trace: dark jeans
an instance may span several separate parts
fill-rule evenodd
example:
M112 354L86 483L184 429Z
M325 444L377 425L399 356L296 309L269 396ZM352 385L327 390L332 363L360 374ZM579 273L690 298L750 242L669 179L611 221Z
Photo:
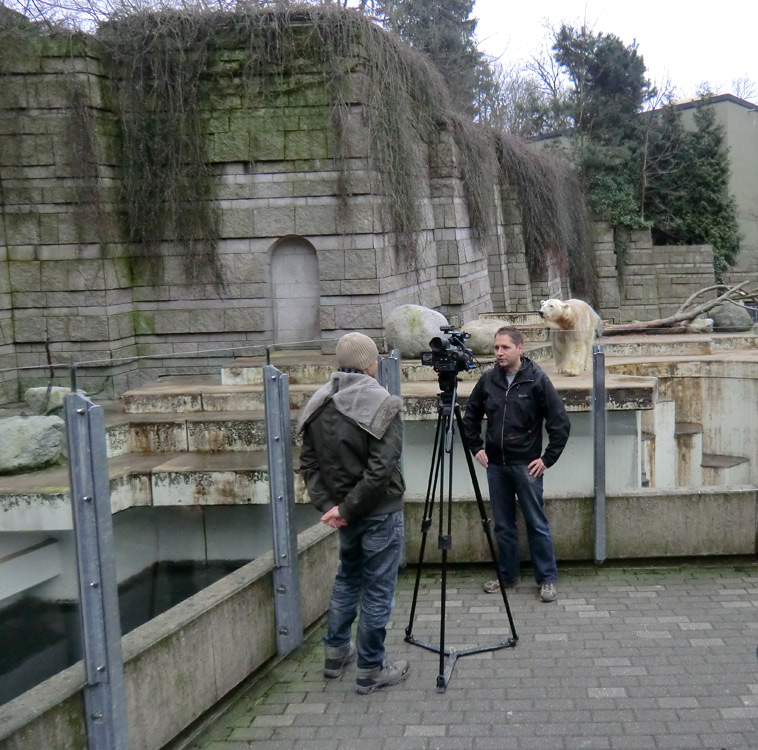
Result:
M494 532L499 552L498 568L505 582L515 581L519 577L520 561L516 515L516 496L524 516L534 576L538 584L557 582L557 569L548 520L544 512L543 495L543 479L530 476L526 465L494 465L490 463L487 469L487 474L494 525Z
M340 566L332 590L324 644L341 648L349 643L352 626L360 603L360 615L357 631L357 667L370 668L382 664L385 654L384 644L387 626L392 610L404 531L403 510L384 515L364 518L339 529L340 541Z

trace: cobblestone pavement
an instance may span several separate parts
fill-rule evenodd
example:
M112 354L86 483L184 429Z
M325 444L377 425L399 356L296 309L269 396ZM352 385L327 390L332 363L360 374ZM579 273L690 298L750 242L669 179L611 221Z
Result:
M519 639L516 647L458 658L445 692L436 692L440 656L403 641L413 597L416 566L409 566L401 575L392 625L387 640L389 657L411 659L412 673L405 683L363 697L356 694L354 664L338 680L323 679L322 626L315 629L303 646L260 680L188 746L195 750L489 750L660 749L758 748L758 565L754 559L653 566L561 566L558 603L539 603L534 583L524 581L508 595ZM448 572L445 646L457 648L497 643L510 635L501 597L483 593L481 583L492 574L488 567L453 567ZM423 568L413 631L418 639L439 644L440 568Z

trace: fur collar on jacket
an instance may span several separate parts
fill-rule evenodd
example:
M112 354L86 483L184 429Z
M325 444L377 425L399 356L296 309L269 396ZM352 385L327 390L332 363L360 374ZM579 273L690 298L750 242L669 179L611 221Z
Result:
M302 431L307 423L323 405L331 399L339 413L352 420L374 437L380 440L393 418L399 413L403 404L399 397L390 395L373 377L362 373L342 372L335 372L328 383L321 387L313 396L303 409L298 420L298 432Z

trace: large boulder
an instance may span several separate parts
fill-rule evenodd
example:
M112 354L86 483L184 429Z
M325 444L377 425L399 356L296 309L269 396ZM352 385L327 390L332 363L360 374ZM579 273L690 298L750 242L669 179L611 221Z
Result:
M65 441L63 418L55 416L17 416L0 420L0 473L22 472L42 468L59 460Z
M463 331L470 334L470 338L466 340L466 345L471 349L474 354L492 356L494 353L494 337L497 330L503 326L508 325L507 321L491 318L477 319L465 324L462 328Z
M46 385L41 387L33 387L26 390L24 394L24 400L32 413L38 415L50 414L52 413L57 414L63 410L63 400L65 396L71 393L70 387L54 386L50 388L49 393Z
M713 321L713 332L738 332L751 330L754 322L745 307L739 304L726 302L720 304L708 311L708 315Z
M390 314L385 327L385 339L389 349L397 349L403 358L419 358L422 352L429 351L429 342L431 338L442 335L439 327L449 324L444 315L435 310L418 305L406 304L398 307Z

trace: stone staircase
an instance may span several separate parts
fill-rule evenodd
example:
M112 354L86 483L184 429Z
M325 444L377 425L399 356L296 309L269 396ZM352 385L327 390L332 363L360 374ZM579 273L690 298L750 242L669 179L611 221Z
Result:
M263 358L239 358L223 363L217 376L169 376L124 393L119 402L104 402L113 512L134 506L258 504L268 503L268 474L264 419ZM7 529L40 528L42 515L52 513L58 528L70 527L67 468L59 467L25 475L0 477L0 497ZM600 340L607 352L609 398L628 403L620 408L649 409L655 397L653 380L628 375L652 375L624 363L662 358L660 337L643 337ZM702 436L680 424L675 437L681 458L676 479L678 486L700 486L704 483L736 482L750 473L745 457L702 455ZM336 367L336 358L313 351L274 352L271 363L289 376L295 461L298 443L294 428L299 410ZM417 362L401 362L405 421L435 420L437 413L438 382L432 369ZM552 354L544 327L535 313L513 316L525 333L527 355L543 363ZM588 373L578 378L554 379L570 411L587 411L592 380ZM720 338L671 336L673 346L692 355L744 345L743 337ZM481 371L462 373L459 395L464 401ZM296 479L296 501L306 502L305 487ZM491 366L493 359L480 357L482 367Z

